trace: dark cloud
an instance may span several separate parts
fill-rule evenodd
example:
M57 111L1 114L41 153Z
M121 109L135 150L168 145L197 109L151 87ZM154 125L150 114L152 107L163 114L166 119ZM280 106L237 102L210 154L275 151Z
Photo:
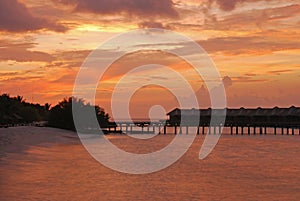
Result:
M231 11L235 9L237 4L245 2L249 2L262 1L260 0L209 0L210 5L211 4L215 2L220 8L221 9L225 11Z
M221 9L225 11L230 11L234 9L237 3L245 1L243 0L210 0L210 2L216 2L220 8Z
M234 83L251 83L266 82L270 81L270 80L266 78L262 78L258 76L249 76L245 74L245 75L234 77L231 78L233 84Z
M215 3L218 5L221 10L226 11L231 11L235 9L239 4L247 3L264 2L268 3L268 2L272 3L276 2L280 3L283 1L277 0L208 0L209 7L211 7L212 4ZM294 1L296 5L297 5L296 1Z
M52 0L66 5L74 6L74 12L89 12L99 14L118 14L125 13L130 15L143 16L147 16L151 17L155 16L170 17L178 17L178 14L174 7L172 0Z
M289 40L291 41L282 41L277 38L268 37L260 36L247 36L243 37L228 37L212 38L207 40L199 41L198 42L208 53L215 52L222 52L226 54L232 55L251 54L266 54L271 53L277 51L288 50L299 49L300 43L297 41Z
M281 70L276 70L268 71L267 73L276 75L280 75L284 73L291 73L294 71L290 69L283 69Z
M164 29L168 29L171 27L167 26L166 26L159 22L149 21L144 21L146 22L139 23L139 27L142 28L155 28Z
M53 56L49 55L48 53L37 51L31 51L30 48L32 48L36 45L33 43L28 42L26 43L14 43L9 41L1 40L0 41L0 46L1 52L0 57L0 61L6 61L10 60L20 62L29 62L33 61L50 62L54 59Z
M20 76L13 76L15 77L11 77L3 80L4 81L14 81L14 82L18 81L20 83L24 83L25 81L29 81L38 80L43 77L41 76L22 76L24 77Z
M250 10L242 13L232 14L234 15L229 15L223 19L217 19L216 16L207 14L205 22L206 22L205 27L206 29L231 30L235 29L241 30L245 29L246 26L249 30L251 27L255 29L260 28L261 30L274 29L277 25L280 29L285 28L289 28L292 26L297 27L297 25L291 22L290 18L297 17L300 10L300 5L296 4L292 4L294 5L290 5L273 8L257 9ZM285 22L281 20L289 20ZM289 21L292 23L287 23Z
M33 31L43 29L47 29L59 32L63 32L66 31L66 28L60 25L54 23L42 18L36 17L32 15L24 4L16 0L0 0L0 31L16 32L20 32Z
M289 33L278 31L268 31L266 32L259 32L252 36L242 36L222 37L210 38L206 40L202 40L194 41L197 43L208 53L222 53L228 55L258 55L269 54L278 51L291 50L295 50L300 48L300 42L295 33ZM173 47L174 50L180 52L182 56L191 55L195 54L198 51L194 49L194 42L176 42L178 43L165 43L147 44L137 45L134 47L142 47L140 48L148 47L157 48L165 46Z

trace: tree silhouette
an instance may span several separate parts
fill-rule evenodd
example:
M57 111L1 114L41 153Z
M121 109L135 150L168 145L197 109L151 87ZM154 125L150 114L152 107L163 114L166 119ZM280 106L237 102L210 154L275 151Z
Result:
M2 94L0 97L0 124L14 124L31 123L35 121L47 120L48 111L42 106L38 104L34 104L26 102L22 96L11 97L7 94Z
M51 104L47 103L44 105L46 111L49 111L50 110Z
M90 114L86 112L95 112L98 121L101 127L105 128L112 124L109 123L109 115L105 113L104 109L98 106L94 106L84 102L84 100L73 97L66 98L50 109L51 106L48 102L44 105L30 103L26 102L22 96L11 97L7 94L2 94L0 97L0 125L17 124L31 123L37 121L48 121L49 126L71 130L75 130L73 119L72 110L72 105L80 109L81 114ZM85 128L92 127L90 120L86 118L80 123L84 129Z
M99 123L102 128L107 126L109 123L109 116L101 107L97 106L90 105L89 103L86 104L83 99L79 99L75 97L69 97L60 102L50 110L49 120L48 122L49 126L65 129L71 130L75 130L75 128L72 110L72 106L74 106L74 108L80 109L81 114L83 115L87 114L86 112L94 111L96 113L97 119ZM91 126L88 118L83 118L81 122L78 123L80 123L80 127L86 129L90 126Z

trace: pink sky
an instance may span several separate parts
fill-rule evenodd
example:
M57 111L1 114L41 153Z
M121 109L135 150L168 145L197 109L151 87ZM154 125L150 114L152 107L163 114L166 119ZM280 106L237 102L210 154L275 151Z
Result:
M64 97L71 96L76 75L82 63L91 51L98 47L103 42L118 34L141 28L162 28L178 32L191 38L204 48L213 60L220 73L222 79L226 80L227 107L272 107L277 106L288 107L292 105L300 106L299 92L300 84L300 0L289 0L285 1L273 0L172 0L47 0L0 0L0 93L8 93L12 95L22 95L29 101L55 104ZM129 67L157 62L173 68L190 78L190 83L200 99L205 97L205 83L193 80L188 64L176 58L153 52L148 54L138 53L128 55L114 64L110 70L105 76L105 84L97 94L97 103L110 112L110 97L115 85ZM131 112L136 116L143 116L152 105L162 104L166 111L176 106L176 102L170 93L160 88L152 87L138 90L132 100ZM170 48L174 48L174 44L169 44ZM154 70L147 73L153 74Z

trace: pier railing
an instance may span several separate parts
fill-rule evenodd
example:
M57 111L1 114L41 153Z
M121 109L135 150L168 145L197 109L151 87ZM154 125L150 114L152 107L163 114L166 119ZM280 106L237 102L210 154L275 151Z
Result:
M215 110L209 109L202 109L198 110L194 109L188 110L181 110L177 108L167 114L168 118L163 120L135 119L130 121L124 120L120 120L116 121L107 128L109 133L111 131L122 133L158 133L165 134L171 130L175 134L188 133L196 129L188 129L191 128L196 128L197 134L220 134L223 128L229 130L228 134L265 134L270 133L271 129L273 134L300 134L300 108L295 107L285 108L278 108L276 107L271 109L265 109L261 108L253 109L247 109L243 108L237 109L230 109L226 108L226 113L224 113L224 109ZM211 123L212 114L214 114L214 122Z

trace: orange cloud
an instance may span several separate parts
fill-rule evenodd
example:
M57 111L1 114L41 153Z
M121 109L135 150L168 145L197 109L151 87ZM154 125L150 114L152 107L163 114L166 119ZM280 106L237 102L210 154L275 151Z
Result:
M24 43L15 43L10 41L0 40L1 53L0 56L0 61L6 61L11 60L19 62L26 62L37 61L46 62L50 62L55 59L54 58L53 56L47 53L38 51L32 51L28 49L35 47L33 46L36 44L30 42Z
M167 25L165 25L160 22L149 21L145 21L140 23L139 22L138 26L143 29L146 28L156 28L165 29L169 29L171 28Z
M281 36L279 31L277 34L277 38L273 38L270 36L269 38L262 36L264 35L259 36L229 37L216 38L212 38L207 40L197 41L204 49L210 53L216 52L220 52L224 53L228 55L239 55L243 54L250 55L257 55L268 54L276 51L287 50L299 49L300 45L300 41L295 38L295 40L290 39L290 41L278 40Z

